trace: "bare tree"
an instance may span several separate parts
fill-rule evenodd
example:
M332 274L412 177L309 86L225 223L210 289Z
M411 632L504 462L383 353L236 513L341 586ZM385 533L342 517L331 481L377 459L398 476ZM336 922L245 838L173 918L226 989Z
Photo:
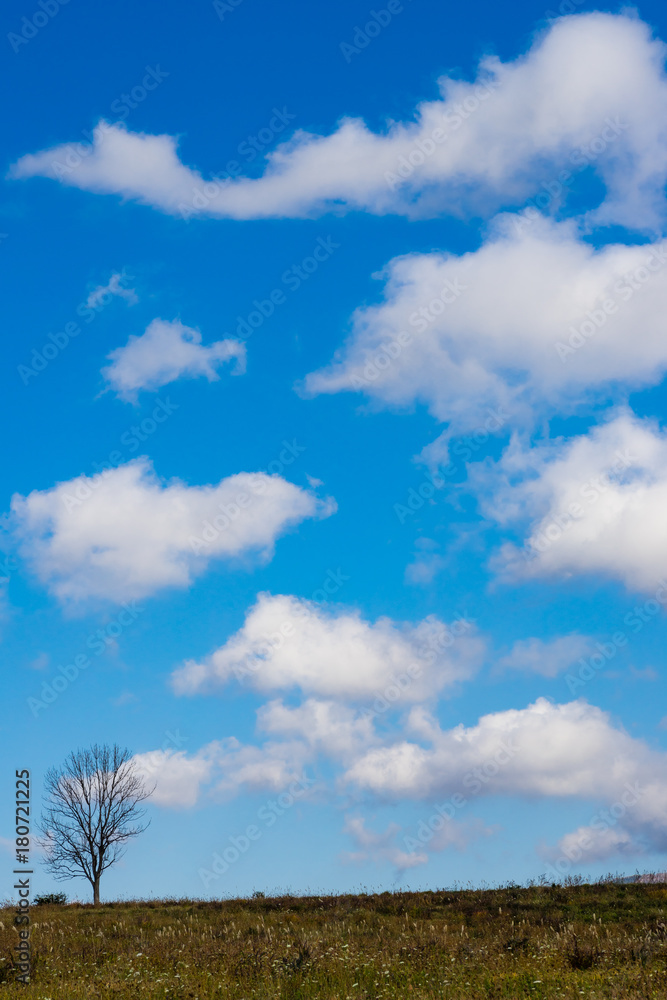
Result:
M146 812L139 806L154 790L147 788L128 748L96 744L90 748L71 752L61 767L48 769L45 779L44 806L40 825L47 869L59 880L82 877L90 881L95 906L100 905L100 876L125 854L126 841L147 829L148 824L140 824Z

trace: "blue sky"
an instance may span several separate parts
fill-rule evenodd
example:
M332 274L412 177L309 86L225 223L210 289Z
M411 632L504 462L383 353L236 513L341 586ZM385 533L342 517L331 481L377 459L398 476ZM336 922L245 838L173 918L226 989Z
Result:
M663 318L667 303L665 14L658 4L600 10L586 3L447 6L420 0L368 8L359 2L281 7L264 2L88 5L11 5L4 13L7 140L0 203L5 296L2 622L4 802L10 803L14 768L31 768L37 802L43 773L75 747L100 740L128 744L155 789L149 829L105 880L103 896L226 895L276 889L338 891L356 887L426 886L665 867L667 721L661 665L667 597L667 439L662 427L667 346ZM5 860L10 861L11 811L3 806Z

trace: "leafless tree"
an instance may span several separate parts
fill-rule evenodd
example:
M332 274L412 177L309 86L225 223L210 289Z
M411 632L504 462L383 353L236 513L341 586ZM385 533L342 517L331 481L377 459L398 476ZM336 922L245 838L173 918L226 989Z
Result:
M103 873L123 856L127 841L145 830L149 824L140 823L146 812L140 805L154 790L147 788L129 750L120 746L97 745L70 753L62 766L49 769L45 778L44 805L40 826L46 867L59 880L82 877L90 881L95 906L100 904L100 879Z

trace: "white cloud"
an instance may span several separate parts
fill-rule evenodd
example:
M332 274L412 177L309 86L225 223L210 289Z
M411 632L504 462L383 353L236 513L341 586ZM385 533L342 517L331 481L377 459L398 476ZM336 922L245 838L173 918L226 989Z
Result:
M592 830L603 833L610 829L629 832L636 852L648 843L660 850L667 850L667 783L665 779L666 753L656 751L613 725L607 713L582 701L557 706L541 698L525 709L502 711L483 716L475 726L441 730L437 722L420 708L413 708L411 722L413 733L421 742L402 741L390 746L371 748L347 770L346 779L351 785L385 799L435 800L459 793L467 801L482 795L552 798L570 797L606 803L607 810L601 809L592 820ZM606 836L615 851L626 836L622 833L615 837ZM604 842L596 838L591 849L598 858Z
M451 423L452 432L494 433L507 424L529 424L549 409L574 409L587 397L615 383L634 387L658 383L667 369L667 344L661 319L667 309L667 243L631 246L611 245L596 249L579 237L572 223L555 223L539 216L530 223L518 216L503 216L495 221L486 242L477 250L458 257L448 253L413 254L393 259L381 276L386 279L382 302L355 311L350 339L328 367L307 376L303 387L309 394L361 390L380 406L405 407L423 402L437 419ZM437 456L444 465L446 452Z
M567 635L548 640L533 638L517 641L508 654L498 660L497 668L523 671L549 678L555 677L579 659L593 651L591 638L575 633Z
M203 345L200 331L184 325L178 321L168 321L156 318L148 326L142 336L131 336L125 346L116 349L108 356L112 363L101 371L110 386L120 397L131 401L135 400L139 390L155 390L180 378L206 377L209 382L219 379L218 368L228 361L235 360L237 364L232 374L241 374L245 369L246 347L240 341L229 339L216 342L208 346Z
M218 794L229 797L243 790L251 792L266 791L277 793L303 778L305 765L312 759L312 753L307 745L299 740L283 741L270 741L260 746L242 744L234 737L223 740L217 762L220 773L217 779L215 789ZM307 782L301 786L304 790L309 786Z
M279 793L293 787L299 797L312 788L316 782L305 774L304 765L312 759L311 749L301 741L268 742L261 746L243 744L233 736L204 745L197 753L189 755L184 751L161 749L135 755L134 759L140 774L149 788L154 787L150 800L154 804L165 808L186 809L195 807L205 795L209 799L228 799L242 791Z
M470 467L471 481L480 494L484 512L502 524L528 521L527 538L523 550L506 543L492 564L507 579L535 575L566 577L576 574L597 573L622 581L628 588L655 593L665 575L667 563L667 533L664 528L667 505L667 435L648 420L637 419L631 412L623 412L605 424L594 427L589 434L528 449L515 439L496 466Z
M417 800L427 803L439 820L435 826L427 813L411 832L432 831L413 852L414 836L403 840L404 851L395 844L398 827L392 826L380 835L366 829L363 819L354 818L348 828L360 851L347 860L364 860L371 855L389 861L401 870L426 862L428 853L448 849L465 850L471 840L497 832L473 815L452 819L459 809L484 796L538 800L580 799L598 806L588 823L562 837L557 844L540 852L564 873L577 861L593 862L618 854L640 854L648 850L667 850L667 809L666 752L655 750L614 724L607 713L582 701L559 705L540 699L528 707L497 712L481 717L476 724L444 730L423 705L411 708L402 739L398 730L379 737L366 718L344 706L310 700L292 709L276 701L259 710L258 728L272 738L260 745L243 744L233 737L209 744L192 757L166 750L140 756L146 775L157 781L156 803L176 808L196 805L205 784L208 795L225 799L242 791L278 793L292 788L299 797L317 784L305 771L320 754L347 768L330 790L357 799L370 796L387 801Z
M437 722L420 707L413 708L408 728L422 743L403 741L390 746L371 749L348 770L348 780L379 795L426 799L458 792L465 794L503 794L595 797L634 775L622 762L618 751L635 752L635 741L620 731L612 729L604 712L582 702L554 706L545 699L540 700L523 710L508 710L483 716L475 726L441 730Z
M134 289L126 288L123 286L122 282L126 281L128 276L123 272L113 273L106 285L97 286L88 296L85 304L88 308L99 309L105 305L110 297L116 296L124 299L131 305L135 304L139 301Z
M667 171L663 122L667 105L663 43L653 40L648 25L633 17L596 12L557 20L525 55L505 64L493 56L482 59L477 79L472 83L445 77L439 81L441 98L419 105L411 122L389 124L385 134L372 133L360 119L344 118L333 135L319 136L300 131L269 155L264 177L211 182L181 162L173 136L136 134L102 121L95 131L93 147L80 150L81 162L72 170L58 169L73 149L67 144L22 157L12 168L13 177L49 176L85 190L122 195L170 213L188 215L198 211L217 217L303 216L334 207L417 214L487 210L522 201L543 183L552 184L564 168L573 174L590 162L606 184L608 194L597 219L635 226L651 226L664 215L663 188Z
M336 760L349 760L377 742L371 715L334 702L309 698L296 707L289 707L279 700L273 700L259 709L257 719L258 728L261 732L287 739L300 739L315 752Z
M583 826L567 834L560 839L555 849L544 851L544 856L555 861L562 857L575 863L585 859L586 864L602 861L614 856L623 855L635 857L642 852L641 846L631 832L621 827L605 826L600 822L597 827Z
M191 808L197 804L202 785L208 783L211 777L217 745L210 744L201 749L196 755L190 757L183 751L157 750L135 755L133 759L137 766L137 770L149 788L155 786L150 801L159 806L171 808Z
M161 482L145 457L91 477L84 476L26 496L14 495L11 507L11 525L22 554L43 584L61 600L75 602L93 598L121 601L145 597L165 587L187 587L214 557L232 559L253 554L260 559L270 559L276 539L305 518L330 516L336 505L281 478L260 473L238 473L214 485L190 486L179 481Z
M448 626L432 615L415 626L381 618L373 623L363 620L358 612L342 608L335 611L325 609L313 602L290 596L263 593L248 613L243 627L223 645L202 662L189 661L173 674L173 683L177 693L188 694L226 684L235 678L263 692L300 688L305 694L337 699L367 700L385 695L399 702L412 702L431 696L473 676L480 664L483 652L483 644L470 623L461 621Z

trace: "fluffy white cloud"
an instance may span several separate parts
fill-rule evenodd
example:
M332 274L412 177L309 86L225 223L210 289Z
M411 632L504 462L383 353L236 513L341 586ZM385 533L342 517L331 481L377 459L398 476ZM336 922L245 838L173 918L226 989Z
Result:
M253 792L261 791L280 792L292 786L299 796L312 786L314 780L305 776L304 767L312 758L310 748L300 740L269 741L261 746L242 744L236 738L230 737L221 743L216 762L219 772L214 791L228 798L242 790Z
M258 473L238 473L215 485L189 486L179 481L160 482L147 459L142 458L91 477L84 476L26 496L14 495L11 506L11 526L21 551L40 580L62 601L77 601L98 598L120 601L145 597L165 587L186 587L215 558L237 558L251 553L264 560L272 555L275 539L306 518L329 516L336 505L279 477Z
M197 803L202 785L210 781L217 744L210 744L199 751L196 755L188 757L185 752L162 749L135 755L133 759L140 774L149 788L154 786L151 802L159 806L174 808L191 808Z
M435 417L452 425L452 431L496 432L507 424L529 423L547 408L573 409L584 395L616 382L633 387L657 383L667 369L667 349L662 318L667 308L667 243L631 246L611 245L596 249L579 237L572 223L555 223L539 216L530 221L520 216L500 216L483 246L460 257L449 254L412 254L392 260L382 276L386 278L383 301L355 311L349 341L328 367L308 375L303 386L309 394L359 390L381 405L404 407L424 402Z
M649 850L667 850L667 753L654 750L613 723L607 713L582 701L559 705L540 699L528 707L487 714L474 725L444 730L422 705L411 708L403 740L397 731L378 736L368 719L346 707L311 699L293 709L275 701L260 709L258 729L272 738L259 745L243 744L232 737L205 746L195 755L163 750L137 756L145 777L157 783L156 804L177 808L193 807L206 787L206 794L225 799L241 791L287 793L293 801L320 787L308 772L319 754L346 768L336 783L338 794L353 794L356 799L370 795L388 801L415 800L439 804L433 825L427 813L414 832L432 831L418 842L412 836L397 847L398 826L392 825L380 835L368 830L361 818L350 819L346 828L360 850L347 860L362 860L370 856L389 861L401 871L426 862L428 853L450 849L464 850L472 840L496 832L474 815L458 818L458 810L484 796L537 799L581 799L597 806L588 823L564 835L557 844L541 852L563 875L578 863L592 863L618 854L637 855Z
M226 339L204 347L200 331L184 325L178 321L168 321L156 318L148 326L142 336L131 336L125 346L116 349L109 356L111 364L103 369L102 373L109 385L120 397L131 401L135 400L139 390L155 390L180 378L193 378L204 376L211 382L219 379L218 368L227 361L236 360L234 374L241 374L245 369L246 347L238 340Z
M562 865L562 858L570 863L577 863L584 859L587 864L605 860L610 857L623 855L636 857L641 852L641 846L629 831L614 825L608 826L601 820L597 827L583 826L567 834L560 839L555 849L543 851L544 856ZM612 822L616 818L611 816Z
M631 750L635 758L635 741L611 726L605 712L581 702L554 706L545 699L540 699L524 710L509 710L483 716L475 726L442 731L436 721L420 707L413 708L408 728L421 742L400 741L392 746L371 749L349 769L347 777L351 783L380 795L425 799L461 792L465 794L497 794L595 797L635 776L635 771L624 759Z
M648 26L634 17L594 13L558 19L525 55L505 64L492 56L481 61L477 80L471 83L445 77L440 80L441 98L418 105L412 122L391 123L384 134L372 133L361 120L344 118L333 135L319 136L300 131L269 155L264 177L209 181L179 160L176 140L168 135L134 134L103 122L97 126L92 147L67 144L22 157L11 170L14 177L49 176L85 190L118 194L185 217L197 212L222 217L302 216L334 206L411 214L485 209L523 200L543 183L553 185L564 167L571 175L591 163L607 186L607 197L597 216L600 221L650 226L664 215L663 188L667 172L664 121L667 104L663 43L653 40Z
M411 727L418 742L401 741L392 746L371 748L348 769L346 779L351 785L386 799L434 799L460 794L467 801L476 796L491 795L561 798L572 797L605 803L608 808L600 810L591 821L591 848L595 859L601 856L605 841L612 854L626 838L625 833L609 834L608 830L627 831L637 852L646 842L661 850L667 849L667 783L665 779L666 753L653 750L611 723L607 713L582 701L557 706L541 699L524 709L503 711L483 716L475 726L441 730L437 722L420 708L412 709Z
M187 694L223 685L236 678L263 692L300 688L305 694L362 701L384 696L397 702L412 702L432 696L474 675L482 659L483 645L469 622L460 621L448 626L432 615L417 625L395 623L390 618L381 618L373 623L363 620L358 612L344 609L329 611L313 602L290 596L263 593L247 615L244 626L222 646L202 662L187 661L172 677L177 693Z
M533 638L516 641L509 653L499 659L497 665L499 669L517 670L552 678L571 666L575 661L593 651L591 638L575 633L548 640Z
M648 420L637 419L631 412L624 412L580 437L529 448L515 438L497 465L471 469L471 480L481 496L483 512L503 524L528 521L527 539L522 549L506 543L492 565L508 579L534 575L570 576L574 574L599 573L622 581L629 588L655 593L665 575L667 564L667 533L664 528L667 505L667 435Z

